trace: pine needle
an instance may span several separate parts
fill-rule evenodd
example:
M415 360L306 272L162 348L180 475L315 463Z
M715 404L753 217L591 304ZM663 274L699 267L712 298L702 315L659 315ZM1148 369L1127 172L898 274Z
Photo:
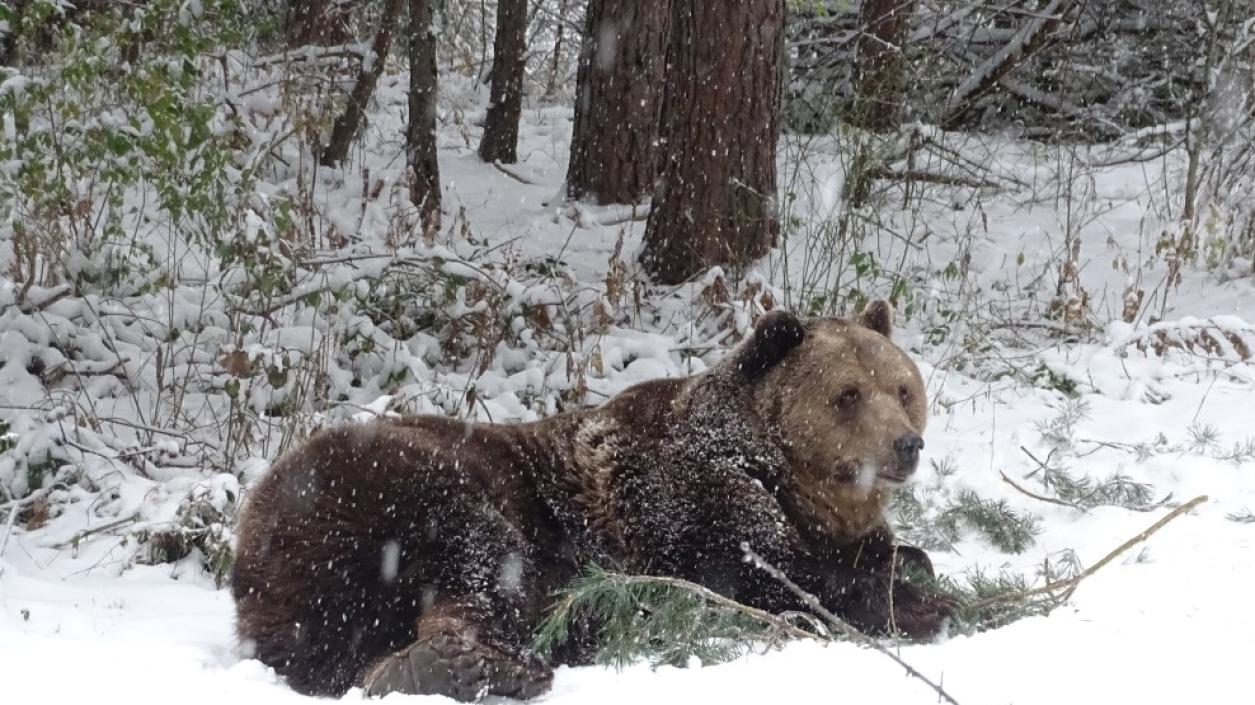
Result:
M622 574L591 565L562 593L536 632L532 647L547 656L567 640L574 624L597 624L595 662L620 668L643 659L654 665L686 666L695 658L703 664L722 663L739 657L759 646L769 648L779 644L783 635L793 638L817 638L814 634L792 624L784 618L735 601L695 583L678 578Z

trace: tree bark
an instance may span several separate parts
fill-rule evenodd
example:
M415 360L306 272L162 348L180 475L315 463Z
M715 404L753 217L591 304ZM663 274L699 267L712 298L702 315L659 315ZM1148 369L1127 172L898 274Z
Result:
M410 200L419 209L421 226L425 236L432 236L439 228L441 199L436 140L436 108L437 92L436 41L432 23L434 0L409 0L410 19L409 32L409 57L410 79L408 103L409 112L406 133L406 147L407 165L411 171Z
M349 23L351 16L351 3L347 0L289 0L288 36L289 46L296 47L311 45L327 46L347 43L350 39Z
M776 191L776 150L782 77L784 0L743 0L735 4L714 0L676 0L669 46L665 105L661 126L663 156L660 177L646 229L642 263L658 282L679 283L715 265L743 266L768 253L779 231L774 207Z
M858 105L851 122L859 127L878 132L888 132L898 129L902 113L902 94L905 87L906 65L904 51L911 18L916 0L863 0L860 19L862 30L858 46L859 60Z
M346 159L349 148L357 133L368 103L374 91L390 51L395 28L403 7L403 0L386 0L383 6L380 27L372 46L371 55L362 62L357 80L350 95L344 112L337 120L333 127L330 139L320 158L322 166L332 166Z
M485 126L478 152L481 159L486 162L516 163L517 159L517 141L522 99L527 21L527 0L498 0L497 18L491 74L490 104L487 113Z
M658 128L664 93L664 78L670 29L672 0L590 0L586 14L586 26L577 73L577 90L571 150L567 180L568 197L603 203L637 203L653 189L658 167Z

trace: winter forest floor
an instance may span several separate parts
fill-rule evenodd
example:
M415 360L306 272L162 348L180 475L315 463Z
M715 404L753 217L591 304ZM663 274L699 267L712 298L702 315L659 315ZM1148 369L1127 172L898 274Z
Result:
M1255 279L1189 267L1163 304L1165 264L1153 254L1176 161L1105 165L1115 147L1093 150L937 135L987 172L997 189L915 185L909 197L891 183L865 214L857 246L837 258L831 223L838 215L843 146L828 138L786 137L780 152L788 221L784 245L741 282L707 278L679 288L635 288L633 276L644 224L629 208L560 204L572 112L566 107L526 108L517 165L497 169L475 156L479 96L455 85L442 100L441 164L446 230L435 243L389 243L397 227L405 76L384 76L373 121L351 167L310 178L276 172L268 185L276 192L304 189L321 237L316 257L357 259L301 275L289 303L241 343L200 327L183 365L212 364L234 349L293 370L320 358L332 411L305 414L305 426L383 411L439 412L510 421L600 400L642 379L701 371L744 331L764 298L799 311L824 312L847 303L823 298L833 287L884 297L896 281L907 281L896 340L920 363L932 403L924 462L898 520L903 537L927 543L941 573L1011 571L1033 581L1042 562L1091 564L1181 503L1204 493L1211 498L1090 578L1059 609L993 630L900 647L901 656L964 703L1230 702L1250 695L1249 660L1255 649L1255 611L1247 601L1255 574L1255 367L1246 359L1255 343ZM180 503L209 494L225 517L291 428L265 425L277 394L304 410L289 381L234 393L255 395L249 444L233 464L205 465L223 434L220 425L146 450L146 473L125 462L139 442L132 426L154 423L171 401L151 398L153 347L104 324L94 337L80 310L112 304L63 299L32 315L16 311L8 283L0 333L7 356L0 377L4 419L25 459L55 445L83 481L36 526L13 521L0 560L0 687L5 702L270 703L302 701L259 662L241 659L233 639L233 603L206 568L205 543L174 564L144 560L139 537L184 519ZM545 703L936 701L936 695L879 654L851 644L794 643L775 651L705 668L560 669ZM433 333L375 329L360 312L323 313L309 295L388 280L372 261L400 252L447 276L421 292L381 292L380 297L425 297L452 281L438 310L445 326L483 308L542 303L572 309L567 320L515 322L517 338L496 338L495 356L467 343L459 357ZM128 298L127 306L161 320L205 320L228 308L224 293L195 285L223 274L209 258L183 252L176 267L189 282L172 295ZM132 353L122 375L50 382L13 361L49 355L57 336L78 336L76 364L85 369L111 329ZM1018 553L969 520L941 537L931 527L967 489L1035 524L1036 533ZM1076 281L1064 283L1065 294L1087 293L1082 325L1046 317L1070 241L1078 240ZM219 368L180 402L208 417L230 406ZM1129 281L1149 292L1133 323L1120 322ZM21 461L5 455L0 481L25 495ZM274 109L258 91L246 102L260 117ZM91 406L99 424L56 409ZM1070 506L1034 499L1002 477L1036 494L1068 500ZM60 432L78 440L69 450L53 442ZM1089 491L1068 489L1067 478L1090 482ZM474 381L473 413L460 405Z

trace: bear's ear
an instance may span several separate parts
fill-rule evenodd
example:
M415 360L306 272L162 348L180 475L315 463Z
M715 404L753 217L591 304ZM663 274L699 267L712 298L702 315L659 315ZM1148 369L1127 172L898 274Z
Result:
M887 337L891 335L893 324L894 312L890 303L884 300L876 300L869 303L864 309L859 318L860 325L875 331Z
M789 352L800 344L806 335L803 323L793 314L777 310L768 313L759 319L751 337L742 344L736 355L734 362L741 374L748 380L756 379L782 360Z

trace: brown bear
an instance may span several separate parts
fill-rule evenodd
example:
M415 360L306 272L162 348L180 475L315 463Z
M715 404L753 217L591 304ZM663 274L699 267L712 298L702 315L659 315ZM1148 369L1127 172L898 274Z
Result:
M806 609L794 594L743 558L745 544L820 599L826 607L865 632L924 638L938 633L954 602L899 579L903 557L931 573L927 556L917 549L895 546L883 515L887 498L917 468L926 416L925 388L915 364L889 340L892 309L877 301L857 320L799 318L773 311L717 366L692 378L655 380L632 387L600 407L521 424L479 424L438 417L388 419L327 429L279 460L254 489L241 519L232 586L244 650L272 667L302 694L337 695L358 684L369 693L439 693L467 702L489 694L527 698L548 690L553 671L526 647L555 590L565 586L587 562L694 581L741 602L776 612ZM576 651L555 661L576 661Z

